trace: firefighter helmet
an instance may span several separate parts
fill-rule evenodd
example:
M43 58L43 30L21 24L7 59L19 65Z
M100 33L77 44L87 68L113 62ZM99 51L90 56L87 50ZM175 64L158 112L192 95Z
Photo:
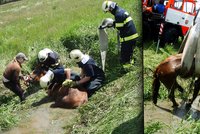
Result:
M53 79L54 77L54 73L50 70L48 70L46 74L40 78L40 85L42 88L46 88L50 83Z
M42 88L46 88L49 84L50 83L50 79L48 77L44 76L43 75L40 79L40 85Z
M70 54L70 58L75 61L78 62L79 62L83 59L84 55L79 49L75 49L71 51Z
M105 0L107 1L104 1L102 5L102 9L104 12L108 12L110 9L114 9L116 5L116 3L111 1Z
M44 50L40 50L42 51L39 51L38 56L38 58L40 62L44 62L48 57L48 52Z

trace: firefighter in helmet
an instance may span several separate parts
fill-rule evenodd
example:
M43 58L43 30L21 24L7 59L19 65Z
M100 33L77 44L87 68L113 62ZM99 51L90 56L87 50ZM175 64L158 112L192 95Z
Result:
M38 59L41 65L41 66L46 72L45 76L41 77L40 80L40 86L44 88L48 87L48 94L54 88L58 86L61 86L63 82L64 81L70 77L68 74L69 74L69 69L67 68L66 70L62 64L60 64L60 61L58 53L47 48L46 48L39 51L38 55Z
M112 26L116 28L119 32L121 48L121 51L120 62L123 64L131 63L131 61L136 42L136 38L138 37L138 33L137 32L133 21L131 17L128 12L123 9L117 5L117 3L110 1L107 0L103 2L102 6L102 10L105 12L110 12L113 16L114 14L115 19L112 23L112 21L108 21L111 23L107 23L107 27L111 27Z
M156 3L153 7L153 11L160 14L163 14L165 9L164 0L159 0L159 3Z
M50 68L55 68L60 65L60 60L59 56L57 52L53 51L52 50L48 48L46 48L42 49L41 51L39 51L38 55L38 59L41 65L42 66L47 70Z
M81 73L78 78L77 76L78 75L71 77L76 79L68 80L67 80L63 82L63 86L71 87L75 87L80 86L85 87L87 91L89 97L97 91L102 85L105 79L105 75L102 69L97 66L95 62L89 55L85 54L83 54L79 49L75 49L70 52L70 58L76 62L79 68L80 66L81 70Z

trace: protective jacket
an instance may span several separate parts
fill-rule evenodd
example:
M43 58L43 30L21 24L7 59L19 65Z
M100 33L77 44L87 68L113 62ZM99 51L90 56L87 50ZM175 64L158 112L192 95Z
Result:
M47 58L43 63L42 61L42 65L48 69L51 68L55 68L59 66L60 64L59 55L55 52L50 52L49 54L48 52L48 57Z
M91 77L91 81L97 78L104 79L105 77L105 75L102 69L98 67L93 59L87 55L86 54L81 62L78 62L78 66L81 68L82 68L84 75L88 77Z
M54 73L54 77L52 81L52 82L56 82L57 83L62 84L62 82L66 79L66 75L64 69L64 67L63 66L59 66L51 71Z
M138 36L135 26L131 17L125 10L116 5L114 9L110 12L114 15L115 18L114 27L118 29L120 33L120 41L121 43L124 42L132 40L137 38Z

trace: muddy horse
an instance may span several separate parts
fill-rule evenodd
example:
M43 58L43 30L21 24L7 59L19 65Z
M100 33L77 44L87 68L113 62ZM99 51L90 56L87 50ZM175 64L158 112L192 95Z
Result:
M85 89L81 87L74 88L70 88L62 87L62 85L59 85L55 83L51 89L47 89L47 93L50 98L51 98L56 102L50 106L52 107L56 107L69 108L75 108L80 106L88 101L88 97L87 93ZM39 64L29 76L29 80L26 80L32 83L37 82L39 82L40 78L45 75L45 69L43 69Z
M175 55L170 56L163 61L157 66L155 71L154 71L152 87L153 90L152 95L152 99L154 104L156 105L157 103L158 93L159 95L160 82L164 84L164 85L168 90L168 97L172 102L174 107L178 106L178 104L175 99L175 94L174 96L175 89L177 89L181 92L182 92L183 94L184 90L178 83L176 79L177 79L177 76L179 76L186 79L194 76L194 64L188 74L183 74L181 71L181 60L182 54L177 54ZM187 103L189 107L191 105L197 96L200 88L200 79L198 78L195 82L194 86L194 90L192 99Z

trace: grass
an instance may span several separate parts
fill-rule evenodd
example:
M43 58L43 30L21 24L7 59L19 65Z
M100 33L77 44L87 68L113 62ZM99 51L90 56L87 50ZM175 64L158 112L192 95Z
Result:
M163 128L163 124L160 122L152 122L147 124L149 125L145 127L144 134L153 134L159 131L159 130Z
M196 121L191 119L192 118L188 118L187 121L188 122L182 122L178 125L181 127L176 128L175 132L178 134L180 134L184 132L185 133L193 133L191 134L195 133L199 133L200 129L200 121Z
M79 109L80 113L82 113L79 120L78 119L78 124L74 126L72 133L95 133L99 134L104 133L129 133L134 132L139 133L143 132L143 126L142 122L143 118L142 105L143 105L142 100L142 85L137 83L143 80L138 75L141 71L139 67L135 67L134 70L122 77L105 85L98 94L94 95L87 105Z
M112 15L103 13L101 9L101 5L103 1L92 1L86 0L82 1L62 0L42 0L22 0L17 2L0 5L0 55L2 58L0 68L0 74L2 75L6 64L12 59L17 52L22 51L31 59L23 67L25 72L30 72L36 60L38 51L45 47L55 50L60 54L62 63L67 67L73 67L74 65L68 57L69 51L75 48L78 48L92 56L100 66L99 42L98 37L97 28L102 20L107 17L113 17ZM89 100L87 104L79 109L80 114L74 125L68 126L66 123L66 132L79 133L89 133L122 133L126 132L130 133L134 132L139 133L143 132L142 87L142 70L141 39L139 39L137 44L138 46L135 50L134 56L137 57L136 66L133 66L126 75L122 75L119 71L120 67L118 57L116 34L114 30L108 30L109 40L109 46L105 70L107 79L103 88ZM0 109L0 111L5 111L0 114L1 123L0 121L1 130L5 130L11 128L18 123L21 117L15 113L34 108L31 106L38 100L45 97L47 95L37 86L26 90L35 91L29 95L25 104L20 105L18 97L14 97L12 93L7 90L7 94L5 94L6 89L1 85L1 91L0 100L3 100ZM128 0L126 2L121 0L116 0L117 3L128 11L132 16L139 34L141 35L141 2ZM4 118L6 113L8 115Z

